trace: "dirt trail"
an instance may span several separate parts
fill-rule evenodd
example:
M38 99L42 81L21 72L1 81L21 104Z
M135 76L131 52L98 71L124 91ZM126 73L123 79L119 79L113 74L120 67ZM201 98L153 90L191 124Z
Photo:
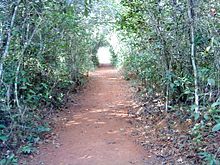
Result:
M53 144L49 144L40 148L40 153L28 164L33 165L41 165L39 164L48 165L128 165L133 164L138 165L151 164L144 159L147 157L144 150L134 142L135 139L130 135L133 128L129 121L130 120L127 112L132 106L132 101L127 83L121 77L116 70L110 67L103 67L90 74L90 81L86 88L78 98L77 104L74 104L69 108L70 114L63 118L63 124L57 124L56 134L60 134L58 140Z

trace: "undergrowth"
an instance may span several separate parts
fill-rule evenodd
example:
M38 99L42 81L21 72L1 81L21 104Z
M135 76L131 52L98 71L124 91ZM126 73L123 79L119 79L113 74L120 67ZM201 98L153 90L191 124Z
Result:
M53 95L52 94L50 102L42 101L45 103L41 105L39 101L35 109L25 106L20 109L18 114L18 109L6 109L3 111L1 111L0 130L1 131L0 138L1 142L0 144L1 154L0 165L17 165L20 158L26 155L34 154L37 150L36 146L43 141L47 134L51 134L52 129L53 125L51 125L51 117L61 109L65 106L68 100L69 96L81 89L80 87L84 86L87 80L87 76L81 76L80 83L76 85L71 83L67 84L61 84L64 86L54 88Z
M220 132L215 130L218 130L218 125L214 124L216 123L213 118L217 116L216 108L217 104L211 104L208 113L204 113L199 117L195 117L192 113L191 106L181 103L170 106L168 111L165 111L165 102L163 97L160 93L156 94L148 93L144 90L145 88L139 86L140 82L137 80L131 80L131 85L135 88L137 93L136 96L141 104L134 115L142 119L137 121L141 124L140 128L142 133L144 136L140 142L146 149L152 151L160 161L167 164L192 165L198 165L203 164L216 165L220 164L220 146L219 142L220 138Z

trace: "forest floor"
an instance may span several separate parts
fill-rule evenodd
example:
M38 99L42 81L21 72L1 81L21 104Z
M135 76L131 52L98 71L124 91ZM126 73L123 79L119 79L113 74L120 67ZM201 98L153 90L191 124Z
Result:
M136 129L134 124L132 124L134 119L129 115L129 111L135 110L135 104L132 98L132 94L131 89L126 81L120 75L117 70L110 67L102 67L94 72L90 73L90 79L84 90L72 98L72 100L69 104L67 109L53 119L55 121L53 133L49 136L47 141L39 145L37 154L29 157L28 162L26 159L26 164L31 165L127 165L131 164L140 165L144 165L158 164L152 154L143 149L143 147L136 143L137 140L135 134Z

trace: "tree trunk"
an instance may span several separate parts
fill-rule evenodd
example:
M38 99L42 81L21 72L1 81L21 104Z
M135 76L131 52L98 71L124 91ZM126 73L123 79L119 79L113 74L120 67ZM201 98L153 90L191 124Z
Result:
M190 26L190 34L191 50L191 60L193 69L194 79L194 87L195 85L194 89L195 103L195 112L198 113L199 113L199 94L198 77L198 73L196 63L196 54L195 37L195 29L194 25L195 21L194 6L194 1L192 0L188 0L188 14Z
M1 59L0 66L0 79L2 79L3 69L3 67L4 61L8 54L9 49L11 40L11 35L15 20L16 15L17 13L18 7L20 3L21 0L17 0L17 2L14 8L13 14L10 22L10 26L7 33L7 38L6 45L3 52Z

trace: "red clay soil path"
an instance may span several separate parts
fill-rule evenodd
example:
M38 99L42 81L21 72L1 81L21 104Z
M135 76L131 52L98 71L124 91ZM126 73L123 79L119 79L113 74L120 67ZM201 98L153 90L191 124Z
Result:
M78 97L79 99L75 105L71 105L69 109L70 113L65 117L66 119L61 126L57 126L56 132L59 136L58 140L53 144L49 144L40 148L39 154L30 162L27 164L34 165L128 165L132 164L139 165L150 164L152 163L147 163L145 159L147 156L141 146L134 143L135 139L131 136L132 126L129 122L128 110L132 107L132 101L127 82L117 73L117 70L110 67L103 67L90 74L90 81L82 94Z

